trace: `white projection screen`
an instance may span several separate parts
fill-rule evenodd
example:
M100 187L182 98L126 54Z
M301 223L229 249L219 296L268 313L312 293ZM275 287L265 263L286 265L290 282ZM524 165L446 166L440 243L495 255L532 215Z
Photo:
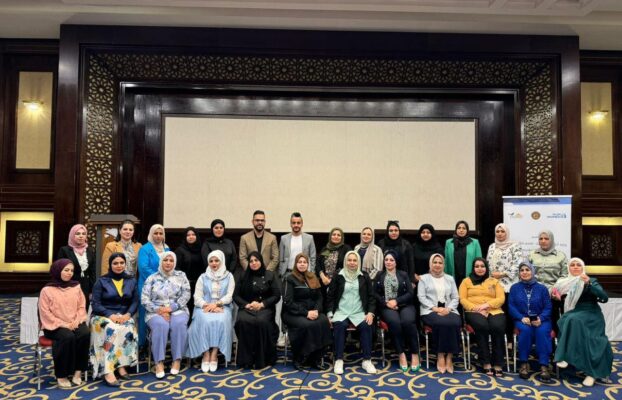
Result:
M476 229L476 121L451 121L364 119L296 119L252 117L200 117L166 116L164 124L164 188L163 221L166 228L209 227L212 219L221 217L229 228L250 229L253 210L260 209L266 212L267 227L276 232L289 232L289 216L294 211L302 212L305 230L311 232L325 232L337 226L348 232L358 232L366 225L380 230L386 227L387 220L400 220L401 230L416 229L423 223L430 222L439 230L453 230L456 221L463 219L468 221L472 229Z

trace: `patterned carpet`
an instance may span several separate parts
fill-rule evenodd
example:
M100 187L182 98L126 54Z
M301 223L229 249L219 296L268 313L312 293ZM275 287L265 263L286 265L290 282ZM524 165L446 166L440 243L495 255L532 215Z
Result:
M142 373L123 383L120 389L109 388L100 381L90 381L81 387L69 391L55 388L50 350L45 352L42 389L37 391L33 369L34 353L32 345L19 345L19 322L20 299L1 297L0 302L0 367L0 399L210 399L282 399L332 400L343 399L381 399L386 400L416 398L461 399L549 399L562 400L569 399L622 399L622 347L620 343L614 343L615 357L611 383L597 383L592 389L581 386L581 378L567 372L563 381L556 380L548 385L540 383L535 375L525 382L515 374L507 374L502 378L492 378L482 374L461 369L452 375L439 375L430 364L431 370L405 374L397 370L396 358L392 358L392 365L382 369L380 365L380 351L376 352L374 361L379 370L377 375L368 375L360 368L360 361L354 357L346 358L346 373L340 377L330 372L312 372L308 374L294 370L290 362L286 367L281 363L275 367L252 371L238 369L234 367L222 368L212 374L205 374L196 369L184 369L181 374L175 377L168 375L163 381L156 380L153 374L145 372L146 362L141 365Z

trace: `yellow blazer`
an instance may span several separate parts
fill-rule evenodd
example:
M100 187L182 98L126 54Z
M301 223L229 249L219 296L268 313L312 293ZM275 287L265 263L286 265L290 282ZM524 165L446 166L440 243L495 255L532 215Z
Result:
M116 241L113 241L106 244L105 248L102 254L101 267L101 272L100 276L107 274L109 269L108 260L111 255L116 252L123 253L123 247L121 243ZM138 257L138 253L143 244L137 242L133 242L133 248L136 255L136 260ZM137 272L136 265L133 270Z
M463 280L459 288L460 302L466 312L472 311L477 307L486 303L490 304L489 313L493 315L504 313L501 308L505 301L505 297L504 288L497 279L490 277L479 285L474 285L469 277Z

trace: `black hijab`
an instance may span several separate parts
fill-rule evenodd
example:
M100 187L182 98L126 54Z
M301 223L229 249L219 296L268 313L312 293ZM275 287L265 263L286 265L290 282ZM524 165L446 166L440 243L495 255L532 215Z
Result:
M185 229L181 246L182 247L192 253L196 254L200 254L201 248L201 241L198 232L194 227L190 226ZM195 234L196 238L195 242L191 244L187 240L187 235L191 230Z
M400 236L401 232L400 225L399 227L399 222L394 220L389 220L387 224L386 231L384 239L384 242L387 247L397 247L400 242L401 238ZM392 225L393 226L397 227L399 232L398 235L397 239L391 239L389 236L389 229Z
M122 258L123 260L127 262L125 254L121 252L116 252L111 254L108 261L109 268L109 272L104 276L106 276L114 280L118 280L127 278L131 277L129 275L125 273L125 269L122 273L117 273L113 272L112 265L113 260L118 257Z
M225 222L221 219L215 219L211 222L210 231L210 236L205 240L211 243L220 243L224 242L225 237L224 230L223 232L223 236L219 237L216 237L213 232L214 227L219 224L223 226L223 230L225 227Z
M253 282L253 278L259 276L264 276L266 272L266 268L261 253L254 251L248 255L247 259L249 263L242 277L241 284L241 291L242 297L247 298L252 297ZM252 256L258 259L260 263L260 268L257 270L253 270L250 266L250 260Z
M467 222L463 220L461 220L456 223L453 236L454 241L453 241L455 249L456 248L461 247L466 247L470 242L471 244L472 240L468 235L469 230L469 226ZM464 224L466 226L467 234L463 237L458 236L456 232L460 224Z
M473 260L472 270L469 276L474 286L475 285L479 285L483 283L490 275L489 265L486 259L485 259L481 257L478 257ZM475 273L475 263L479 261L483 262L486 269L486 270L484 274L485 275L479 276Z
M419 229L415 239L415 243L423 250L428 250L432 249L437 248L440 244L436 235L434 227L430 223L426 223L421 225ZM421 232L426 229L429 230L431 234L431 238L427 241L424 241L421 237Z

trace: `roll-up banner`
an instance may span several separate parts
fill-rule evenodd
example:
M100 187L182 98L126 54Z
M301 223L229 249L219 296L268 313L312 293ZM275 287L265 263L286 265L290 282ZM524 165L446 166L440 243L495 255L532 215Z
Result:
M526 259L530 252L538 247L538 233L544 230L550 230L554 235L556 248L563 251L566 255L571 255L571 216L572 196L568 195L561 196L503 196L503 218L510 231L510 240L519 242Z

